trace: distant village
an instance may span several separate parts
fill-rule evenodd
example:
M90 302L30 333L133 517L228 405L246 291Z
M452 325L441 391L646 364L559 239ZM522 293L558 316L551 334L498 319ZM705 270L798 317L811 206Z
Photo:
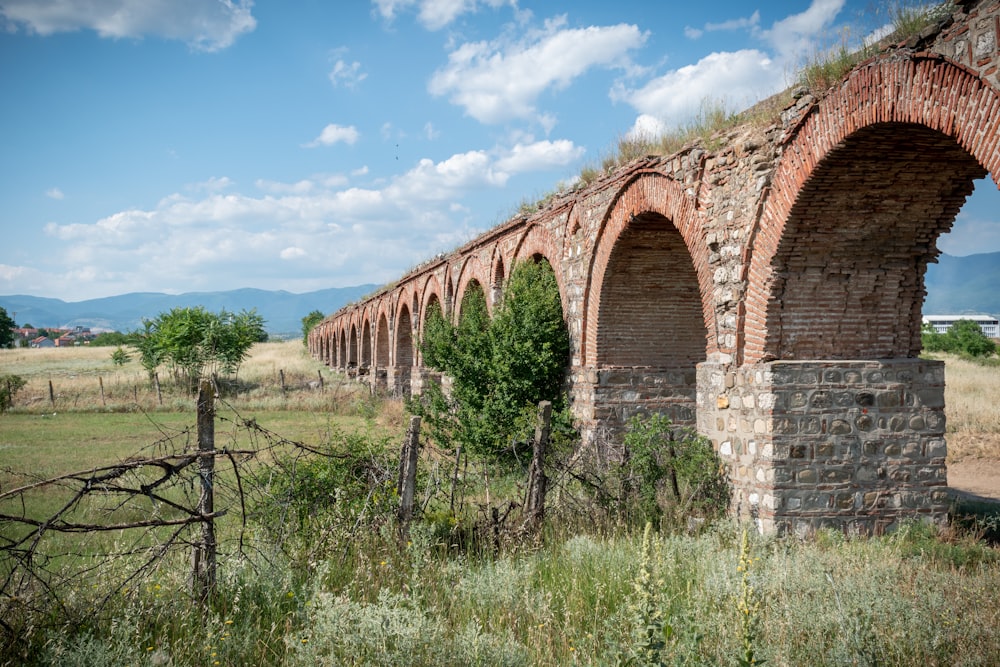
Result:
M44 348L55 347L70 347L88 344L97 336L89 327L77 326L71 329L22 327L13 329L14 339L12 344L16 347Z

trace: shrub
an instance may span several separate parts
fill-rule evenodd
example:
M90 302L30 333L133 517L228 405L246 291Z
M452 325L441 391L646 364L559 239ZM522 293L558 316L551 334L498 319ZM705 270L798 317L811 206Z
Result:
M6 412L13 404L16 394L26 385L26 380L20 376L12 374L8 374L0 376L0 412Z
M409 408L423 417L435 439L444 444L453 443L495 459L513 454L517 441L524 439L533 422L526 414L534 410L541 400L552 401L554 413L559 413L565 406L562 388L569 359L569 336L562 314L561 301L554 273L546 261L519 263L513 270L494 318L490 320L482 289L469 290L461 305L461 316L457 325L449 323L437 306L432 306L427 315L421 348L426 365L448 374L452 381L451 395L447 397L442 388L432 384Z
M993 341L986 336L978 324L971 320L958 320L944 333L937 333L931 324L925 324L922 329L921 340L923 349L930 352L949 352L972 358L987 357L996 353L997 348Z
M675 428L668 417L655 414L647 417L635 416L629 421L624 439L625 459L622 465L622 501L626 509L631 508L639 520L659 523L666 513L676 523L691 515L712 516L721 515L727 507L729 490L722 466L709 440L689 429Z

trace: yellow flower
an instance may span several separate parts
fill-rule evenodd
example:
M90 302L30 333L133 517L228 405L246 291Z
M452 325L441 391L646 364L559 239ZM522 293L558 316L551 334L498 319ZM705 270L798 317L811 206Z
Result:
M225 621L226 626L227 625L231 625L233 624L233 620L231 619L229 619Z

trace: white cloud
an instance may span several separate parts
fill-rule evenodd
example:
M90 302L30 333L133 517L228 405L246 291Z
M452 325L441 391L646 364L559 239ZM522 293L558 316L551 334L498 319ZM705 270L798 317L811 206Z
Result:
M760 31L759 36L771 44L782 59L791 62L817 49L817 38L830 28L844 5L845 0L813 0L807 10L787 17L774 23L770 29Z
M670 125L682 124L694 117L706 100L719 101L719 91L727 91L724 100L729 106L740 108L773 93L783 85L784 70L766 54L758 50L748 49L734 52L712 53L694 64L674 70L649 82L642 87L634 90L618 85L612 92L612 99L626 101L640 113ZM649 124L650 119L644 119L644 123Z
M564 166L581 157L585 151L584 147L575 146L573 142L568 140L550 141L546 140L530 144L517 144L503 157L496 162L496 167L503 171L513 173L550 169L554 167Z
M46 191L45 196L51 199L56 200L63 200L65 196L63 192L57 187L54 187Z
M719 31L729 31L753 28L759 25L760 19L760 15L759 11L755 11L750 17L746 17L728 20L716 23L705 23L704 30L708 32Z
M197 192L218 192L229 188L233 186L234 182L227 177L212 177L207 180L202 182L189 185L186 189Z
M302 248L294 246L283 249L280 253L280 258L283 260L295 260L306 256L307 252Z
M484 123L500 123L517 118L545 120L549 130L554 119L539 114L535 107L538 97L548 90L566 88L576 78L592 68L625 68L629 66L628 52L643 45L647 37L635 25L595 26L578 29L566 28L563 18L547 21L543 29L530 31L519 43L504 39L488 42L465 43L450 53L448 65L434 73L428 89L434 95L447 95L451 102L464 108L467 114Z
M729 109L742 109L787 86L787 75L794 70L804 54L817 51L821 37L829 31L844 4L844 0L812 0L808 9L776 21L768 30L760 27L760 13L755 11L751 16L706 24L701 28L686 27L685 34L695 40L707 31L747 30L767 45L767 49L744 49L737 51L712 53L695 63L668 72L637 87L619 81L611 91L612 100L629 103L639 114L629 134L661 134L665 130L691 122L707 102L711 104L721 102Z
M321 146L329 146L339 142L343 142L349 145L353 145L360 137L360 134L354 126L342 126L335 124L330 124L326 126L318 137L303 146L310 148Z
M139 38L149 35L185 42L197 50L214 51L229 47L241 34L253 31L257 23L251 13L252 0L105 0L86 2L75 0L5 0L0 7L0 14L8 24L8 29L23 26L28 32L43 35L89 29L106 38Z
M312 191L315 186L314 182L308 179L304 179L293 183L285 183L261 179L255 180L255 186L260 190L272 194L304 194Z
M424 133L427 139L432 141L440 137L440 131L436 130L432 122L428 121L424 127Z
M463 14L477 12L482 4L495 9L508 4L517 9L517 0L372 0L377 11L385 20L392 21L400 11L416 7L419 21L428 30L438 30L448 25Z
M483 207L472 204L484 190L499 190L517 173L563 166L582 155L583 149L566 140L533 141L529 134L517 133L518 141L510 146L458 153L441 160L424 159L377 188L349 186L348 177L337 174L316 174L292 182L256 179L253 194L202 187L168 195L150 208L123 210L90 223L50 224L43 229L49 238L46 256L28 270L11 262L0 268L0 293L48 294L70 299L134 291L187 291L232 289L251 285L269 289L310 290L325 287L393 279L410 266L473 237L479 230L474 222ZM219 185L232 183L224 176L206 182Z
M367 77L367 73L361 72L361 63L356 61L349 63L339 58L335 63L329 74L329 78L331 82L335 87L341 84L349 88L353 88Z

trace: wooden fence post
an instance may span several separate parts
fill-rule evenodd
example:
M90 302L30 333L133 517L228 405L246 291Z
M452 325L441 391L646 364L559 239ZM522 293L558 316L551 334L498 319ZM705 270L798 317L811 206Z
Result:
M325 385L321 370L317 370L317 372L319 380L319 384L321 391L324 390Z
M163 402L162 400L162 396L160 384L158 377L158 373L154 371L153 378L154 384L158 401L158 404L162 406Z
M532 530L536 530L540 527L544 514L544 509L547 479L544 473L544 461L550 433L551 407L551 402L542 400L539 404L538 416L533 445L533 455L529 470L525 517L526 526Z
M55 406L55 400L54 389L53 384L51 378L48 382L50 402L53 407Z
M412 519L419 448L419 437L421 417L412 415L401 454L400 476L397 486L400 498L398 517L401 525L401 530L406 531L409 523Z
M280 385L282 393L286 393L286 388L285 375L283 369L279 369L279 373Z
M455 466L451 482L450 499L450 511L453 517L455 515L455 496L459 473L459 467L461 462L462 450L461 445L456 445L456 453Z
M99 380L100 392L102 401L102 405L106 406L105 392L104 387L103 380L102 376L99 376Z
M214 435L214 389L211 381L203 378L200 382L197 404L197 429L199 457L199 471L201 486L201 494L197 508L197 513L204 517L212 515L214 511L214 452L215 448ZM203 603L207 603L215 588L216 576L216 539L213 519L207 518L202 520L201 540L195 543L193 553L193 592L196 598Z

